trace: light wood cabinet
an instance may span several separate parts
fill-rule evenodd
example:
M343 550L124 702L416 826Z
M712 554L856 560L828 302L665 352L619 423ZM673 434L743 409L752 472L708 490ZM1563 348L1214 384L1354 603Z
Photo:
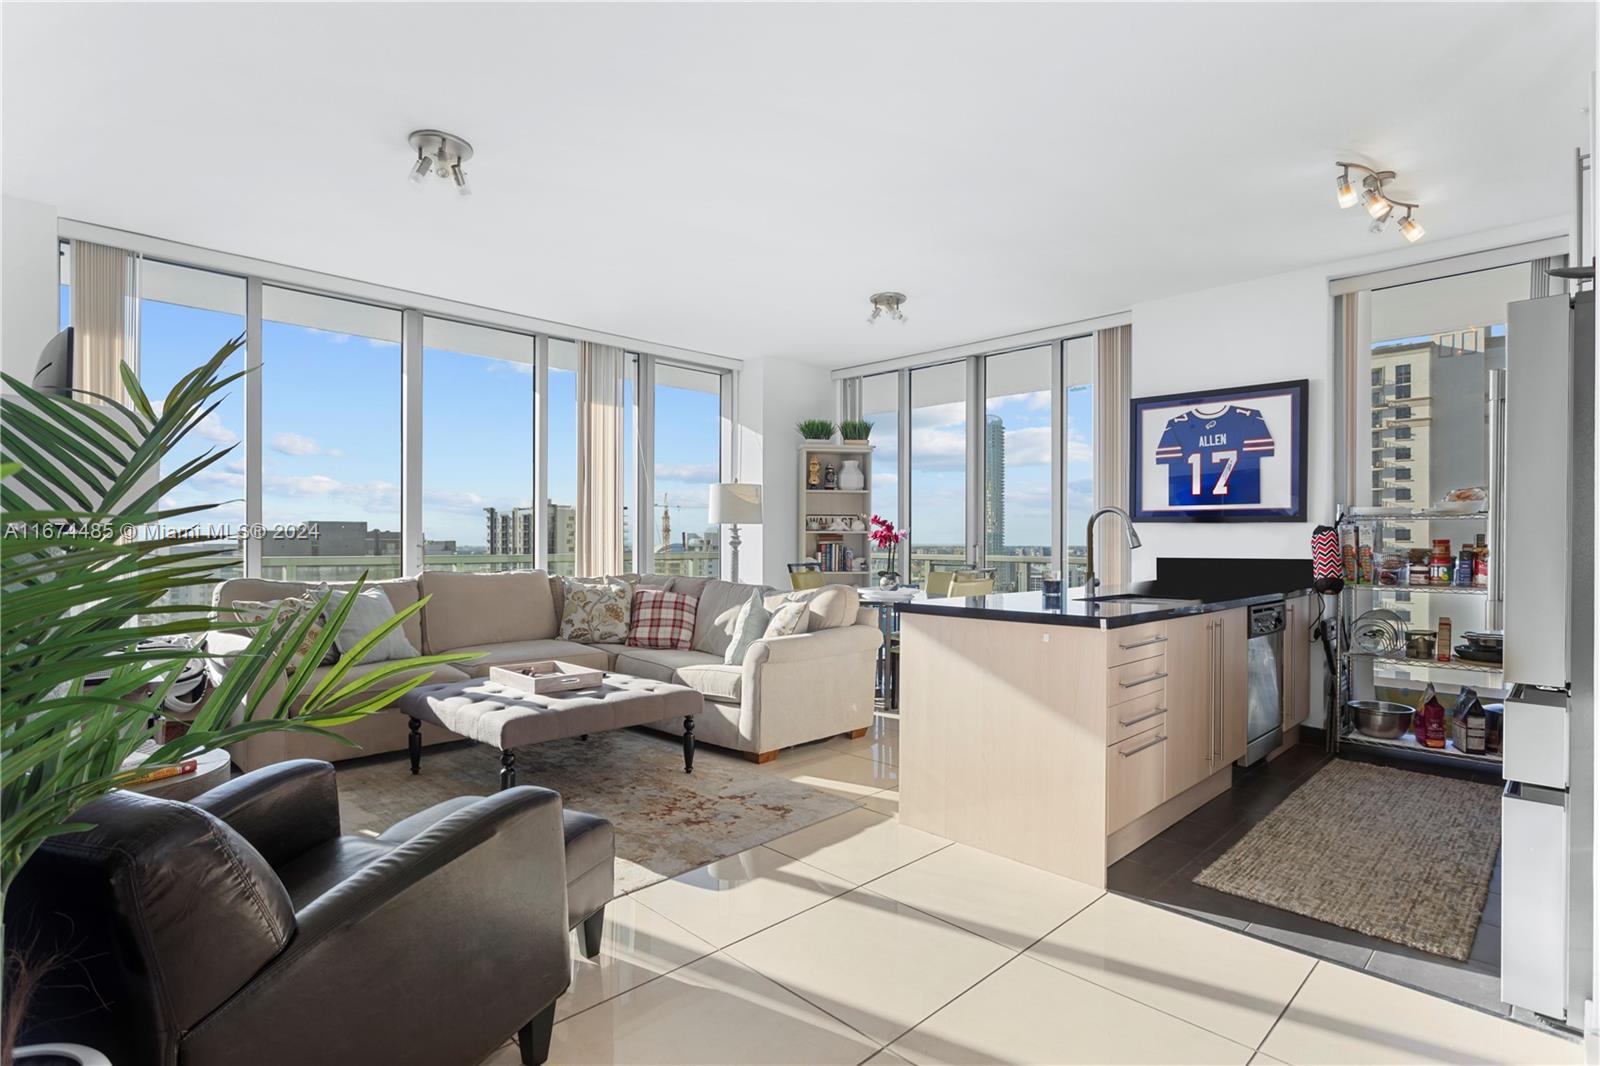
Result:
M1310 686L1310 628L1315 601L1310 595L1290 596L1286 602L1286 618L1284 638L1282 724L1285 731L1306 721L1309 716L1311 699Z
M1165 793L1168 798L1178 795L1208 777L1213 771L1216 744L1215 711L1215 691L1212 684L1214 615L1198 615L1169 620L1166 658L1168 669L1166 696L1168 738L1165 764L1166 784Z
M1166 725L1158 725L1107 749L1107 832L1114 832L1160 805L1165 799L1165 761L1168 739Z
M1245 756L1248 744L1248 608L1236 608L1211 615L1216 621L1217 645L1216 660L1218 673L1217 684L1220 724L1219 757L1215 768L1221 768Z

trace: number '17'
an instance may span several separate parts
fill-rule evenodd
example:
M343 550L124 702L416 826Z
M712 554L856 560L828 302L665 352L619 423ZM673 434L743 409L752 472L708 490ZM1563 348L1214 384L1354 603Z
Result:
M1226 496L1228 491L1228 483L1238 459L1238 451L1230 449L1214 451L1209 454L1209 462L1214 465L1221 465L1222 469L1211 491L1211 495ZM1191 494L1197 496L1202 495L1202 472L1203 458L1200 453L1196 452L1187 456L1187 461L1191 468Z

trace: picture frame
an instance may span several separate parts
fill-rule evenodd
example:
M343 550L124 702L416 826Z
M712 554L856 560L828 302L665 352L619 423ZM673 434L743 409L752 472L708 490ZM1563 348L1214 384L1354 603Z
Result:
M1289 381L1181 392L1132 399L1130 423L1130 515L1139 522L1305 522L1306 516L1308 378Z

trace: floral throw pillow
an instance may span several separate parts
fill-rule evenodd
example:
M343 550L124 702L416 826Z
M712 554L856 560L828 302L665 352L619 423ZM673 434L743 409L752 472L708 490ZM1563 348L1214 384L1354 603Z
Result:
M698 602L696 597L650 588L640 588L634 592L631 604L631 616L626 643L632 647L677 649L686 650L691 649Z
M298 624L304 612L318 612L319 597L309 590L301 596L264 601L236 600L228 608L241 623L264 623L275 610L279 611L277 625L290 626ZM295 663L299 662L324 630L324 619L319 615L309 628L296 654ZM332 645L316 666L332 665L338 658L337 649Z
M564 601L560 630L560 639L584 643L622 643L626 641L629 628L631 588L624 582L618 581L596 584L563 578Z
M773 612L763 635L763 639L793 635L805 632L808 618L806 604L802 602L786 603Z

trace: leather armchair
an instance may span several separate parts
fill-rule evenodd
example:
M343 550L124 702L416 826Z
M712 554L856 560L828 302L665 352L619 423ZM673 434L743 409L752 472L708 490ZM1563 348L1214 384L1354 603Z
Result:
M123 791L98 798L74 816L93 828L51 839L27 862L6 898L7 942L59 960L34 1000L22 1033L26 1042L68 1039L98 1048L120 1066L391 1063L468 1064L479 1062L517 1031L525 1063L544 1061L557 998L570 982L561 797L545 788L517 787L466 803L452 801L406 819L376 839L341 835L333 770L327 763L299 759L246 774L186 804Z

